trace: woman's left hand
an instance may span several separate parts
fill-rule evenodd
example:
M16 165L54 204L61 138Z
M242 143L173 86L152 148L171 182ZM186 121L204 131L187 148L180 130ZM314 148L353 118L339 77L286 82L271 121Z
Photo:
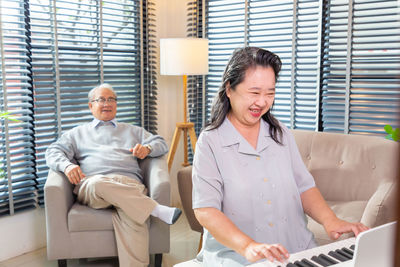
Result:
M330 238L334 240L338 239L342 234L352 232L357 236L360 233L369 229L368 227L361 223L353 223L342 220L338 218L334 220L330 221L324 225L324 227Z

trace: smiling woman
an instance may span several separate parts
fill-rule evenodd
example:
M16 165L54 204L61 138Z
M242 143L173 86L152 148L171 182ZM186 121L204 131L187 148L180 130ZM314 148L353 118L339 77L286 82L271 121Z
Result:
M206 266L241 266L263 259L283 261L292 253L315 247L316 242L304 219L305 213L322 225L327 233L333 240L345 233L352 232L356 235L368 228L362 224L349 222L339 219L324 200L310 173L304 165L293 136L287 127L274 118L270 111L274 103L275 85L281 65L279 57L267 50L255 47L244 47L234 51L225 69L221 85L212 109L211 122L200 134L193 163L193 207L196 218L204 228L203 247L198 258Z

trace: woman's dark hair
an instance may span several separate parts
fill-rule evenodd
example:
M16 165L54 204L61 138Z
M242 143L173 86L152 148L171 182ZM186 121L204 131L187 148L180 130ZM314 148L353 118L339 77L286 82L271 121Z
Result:
M282 64L280 58L275 54L267 50L255 47L246 47L244 48L236 49L233 53L224 71L222 79L222 83L214 100L211 110L211 117L210 122L206 125L205 130L210 130L218 128L222 124L231 108L230 101L226 94L227 85L229 85L232 90L235 90L236 86L243 81L247 70L257 66L270 67L274 70L275 76L275 81L277 81ZM275 142L281 144L282 130L277 119L270 113L273 106L261 117L270 125L269 131L272 138Z

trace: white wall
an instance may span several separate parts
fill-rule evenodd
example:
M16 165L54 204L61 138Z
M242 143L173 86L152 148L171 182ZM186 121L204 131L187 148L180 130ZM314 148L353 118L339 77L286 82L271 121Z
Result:
M4 260L38 249L46 246L45 220L43 208L24 212L11 216L0 217L0 261ZM158 95L158 124L159 134L164 137L170 146L176 122L183 122L183 108L182 99L183 86L182 77L174 76L158 76L157 80L159 92ZM186 37L186 7L188 0L155 0L156 8L156 19L157 41L159 45L159 38L174 37ZM170 172L172 187L172 205L179 205L180 200L176 184L176 173L181 167L183 160L183 144L182 138Z
M46 246L46 234L44 209L37 209L18 213L12 216L4 216L0 218L0 262L7 259L41 248Z

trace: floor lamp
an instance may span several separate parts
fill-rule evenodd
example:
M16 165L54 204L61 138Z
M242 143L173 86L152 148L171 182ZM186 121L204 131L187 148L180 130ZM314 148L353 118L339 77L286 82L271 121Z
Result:
M181 123L177 123L176 126L167 160L169 171L171 168L172 164L180 138L182 131L184 138L184 159L183 166L188 166L188 153L187 136L189 135L193 151L194 152L197 139L194 128L194 123L188 122L187 117L187 75L204 75L208 73L208 40L201 38L166 38L164 39L160 39L160 71L161 75L183 75L183 93L184 121Z

